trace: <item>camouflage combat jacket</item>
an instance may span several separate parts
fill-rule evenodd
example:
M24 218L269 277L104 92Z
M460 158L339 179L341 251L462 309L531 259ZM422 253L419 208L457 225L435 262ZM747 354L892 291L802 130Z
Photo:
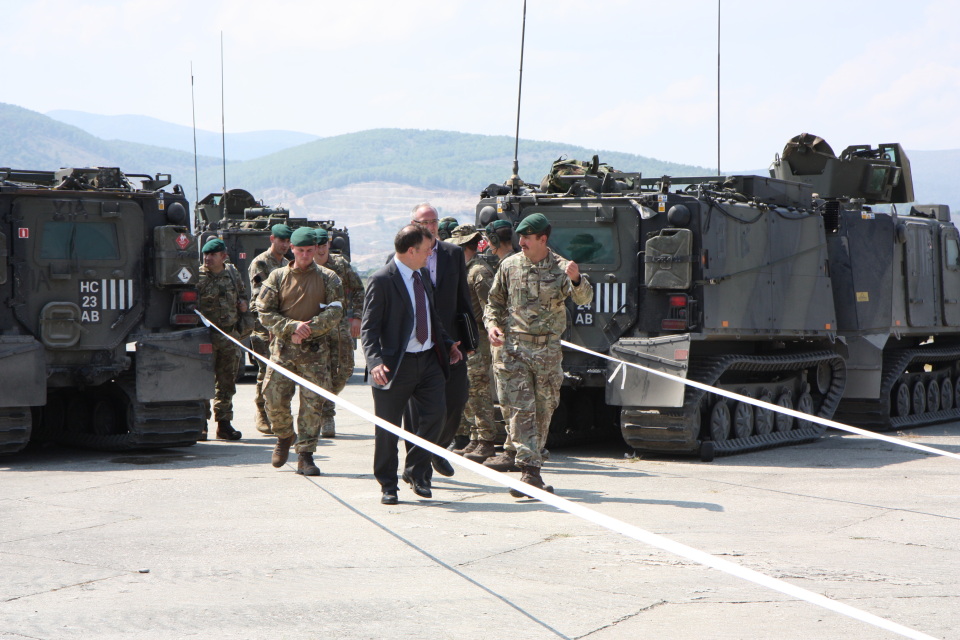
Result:
M340 278L344 291L344 301L345 305L344 314L344 319L361 319L364 296L364 288L360 278L347 259L340 255L331 253L325 266L336 273Z
M268 249L255 257L248 268L249 279L253 304L253 311L256 311L256 302L259 296L260 290L263 284L271 273L278 268L285 266L287 260L284 258L276 259L271 249Z
M239 312L237 305L239 300L247 300L246 288L239 273L234 265L230 263L225 263L224 268L220 273L214 274L201 265L198 286L198 308L200 312L218 327L228 333L234 330L239 320Z
M300 321L286 317L280 311L283 306L281 295L287 278L318 278L322 280L323 296L311 302L317 312L308 320L302 320L309 323L312 333L308 340L316 339L339 327L343 314L343 287L339 278L333 271L312 263L307 269L299 270L291 264L272 271L262 286L257 303L260 321L274 336L288 343ZM333 302L340 302L340 306L326 306Z
M489 329L495 327L500 328L505 334L518 333L559 337L566 328L566 314L564 302L570 296L577 305L589 304L593 298L593 289L586 274L581 274L580 284L575 287L565 271L568 262L550 250L544 259L537 263L530 262L523 253L517 253L504 259L497 270L484 312L484 324Z
M467 281L474 315L480 329L479 336L481 342L488 341L488 337L484 329L483 318L484 310L494 278L494 272L485 259L477 255L467 263Z

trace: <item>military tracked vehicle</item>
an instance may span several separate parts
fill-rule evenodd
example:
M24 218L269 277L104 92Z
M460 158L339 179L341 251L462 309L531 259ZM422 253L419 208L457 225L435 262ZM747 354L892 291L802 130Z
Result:
M645 179L638 173L622 173L599 163L558 162L539 187L516 180L486 188L477 207L477 223L484 226L497 217L516 224L529 214L543 213L554 223L549 245L559 254L578 262L595 284L594 301L586 308L569 305L566 340L626 361L829 419L835 412L857 424L883 429L960 418L957 374L960 368L960 268L957 232L944 205L893 207L914 199L908 159L899 144L850 147L838 157L818 138L803 135L792 140L774 163L771 176L690 177ZM587 355L567 349L564 355L564 390L550 431L569 434L601 428L615 411L625 441L640 452L699 455L703 458L817 439L825 428Z
M289 210L283 207L270 207L255 199L248 191L241 189L229 189L224 199L222 192L209 194L198 203L195 210L195 228L200 236L200 247L212 237L220 237L226 245L230 261L235 265L243 276L248 293L250 289L248 270L249 265L255 257L270 247L269 237L271 226L280 223L286 224L293 228L304 226L327 229L329 236L330 250L350 259L349 235L346 229L336 228L334 221L291 217Z
M205 423L203 400L213 396L213 362L209 333L193 312L198 278L197 241L189 230L188 204L179 186L166 193L170 175L126 175L117 168L100 167L49 171L0 170L0 350L0 453L17 452L30 442L57 443L111 450L195 444Z
M330 251L351 258L348 230L336 228L333 220L322 221L291 217L289 210L283 207L270 207L257 200L245 189L231 189L226 191L226 197L221 193L210 193L196 204L194 226L200 238L199 243L200 249L211 237L218 237L224 241L230 262L234 264L242 276L248 295L252 290L249 275L249 264L260 254L270 247L271 226L282 223L294 228L304 226L327 229L329 236ZM257 366L253 356L249 356L241 361L238 378L242 376L248 367Z

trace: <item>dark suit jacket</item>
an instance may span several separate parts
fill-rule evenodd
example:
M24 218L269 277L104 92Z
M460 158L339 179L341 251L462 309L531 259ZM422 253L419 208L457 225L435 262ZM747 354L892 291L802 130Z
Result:
M459 314L466 313L471 322L475 322L470 294L468 286L466 264L462 248L452 243L438 241L437 258L437 282L434 288L434 295L437 302L437 311L446 333L456 342L461 342L461 347L466 344L456 320ZM424 282L432 282L429 277L429 268L421 269ZM387 264L392 263L394 253L387 256ZM466 349L460 349L464 354L464 365L466 360Z
M475 322L467 279L467 270L462 248L455 244L439 241L437 253L437 282L435 286L435 297L437 301L437 310L444 328L453 340L461 342L461 346L465 345L465 336L462 336L457 320L458 315L465 313L471 322Z
M371 276L366 289L361 324L361 342L367 366L370 370L382 363L390 370L390 381L401 364L415 324L415 310L400 272L393 259ZM449 349L454 342L446 331L441 318L437 312L434 291L428 278L423 278L431 315L434 347L445 377L449 375ZM373 382L371 377L371 385L385 389Z

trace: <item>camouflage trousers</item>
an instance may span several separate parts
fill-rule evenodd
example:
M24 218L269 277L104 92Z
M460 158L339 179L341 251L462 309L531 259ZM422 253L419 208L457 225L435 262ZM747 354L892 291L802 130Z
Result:
M491 356L492 368L494 373L493 378L497 401L501 407L501 413L505 420L507 415L503 405L500 388L499 379L496 373L498 362L502 362L501 354L504 347L497 347L491 346ZM511 437L509 427L507 424L505 440L503 447L506 452L516 452L516 447Z
M461 425L457 435L469 436L471 440L495 441L497 434L494 413L493 398L491 394L492 375L491 366L491 348L488 340L482 338L474 354L468 357L467 364L469 388L468 397L461 420Z
M352 375L355 367L354 341L350 334L349 324L345 321L340 325L339 330L335 332L331 331L327 336L330 366L331 384L328 390L337 395L345 388L347 382ZM335 413L335 404L327 402L323 412L323 420L333 420Z
M500 360L495 365L501 408L507 421L508 434L516 448L516 464L538 467L542 465L541 450L545 444L552 416L559 403L559 394L563 377L561 365L562 354L559 339L551 338L547 344L539 345L524 341L508 333L504 345L500 350Z
M256 353L266 358L270 358L270 336L268 332L254 331L250 336L251 349ZM265 402L263 396L263 385L265 376L268 369L267 365L258 359L256 359L258 369L255 396L255 404L259 407L263 407ZM258 329L263 327L258 326Z
M218 332L211 329L214 360L215 386L215 394L213 404L213 414L216 421L233 420L233 398L236 392L236 381L241 355L240 349L231 341Z
M319 339L304 345L296 345L286 341L274 340L271 346L271 361L329 391L331 381L327 340ZM263 393L266 411L274 434L281 438L294 435L291 401L298 385L276 370L269 367L264 379ZM326 405L331 403L307 388L300 387L296 453L312 452L316 450L322 415Z

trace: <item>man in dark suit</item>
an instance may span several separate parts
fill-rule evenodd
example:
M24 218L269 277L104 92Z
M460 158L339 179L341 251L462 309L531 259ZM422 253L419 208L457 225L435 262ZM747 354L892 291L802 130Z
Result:
M401 230L394 239L394 258L370 277L365 295L361 326L361 343L371 377L375 415L397 426L408 403L415 407L419 418L407 426L410 431L435 444L442 430L445 417L444 388L450 365L455 365L463 359L458 344L449 337L438 314L431 282L420 272L426 265L431 249L432 239L427 231L416 225L409 225ZM382 504L397 504L398 437L378 426L375 434L374 475L382 487ZM431 496L431 454L420 447L410 447L407 452L403 477L417 495L427 498Z
M429 203L425 202L413 207L411 221L426 228L432 236L429 256L425 269L429 274L434 290L438 315L445 331L455 341L466 347L465 337L457 319L464 316L467 322L474 322L474 318L467 279L466 264L462 249L455 244L439 241L439 216L437 210ZM463 410L468 398L469 386L466 363L466 349L462 349L462 360L450 367L450 374L445 386L446 413L443 428L437 440L438 446L447 447L452 443L460 423ZM433 467L439 474L450 477L455 473L452 465L442 457L432 456ZM405 417L408 422L413 422L415 413L412 406Z

